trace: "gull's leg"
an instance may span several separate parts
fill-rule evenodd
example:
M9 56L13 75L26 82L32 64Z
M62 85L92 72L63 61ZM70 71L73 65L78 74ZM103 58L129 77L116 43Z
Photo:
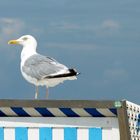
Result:
M38 86L36 86L35 95L35 99L39 98L38 97Z
M47 86L46 87L46 99L48 99L49 94L49 90Z

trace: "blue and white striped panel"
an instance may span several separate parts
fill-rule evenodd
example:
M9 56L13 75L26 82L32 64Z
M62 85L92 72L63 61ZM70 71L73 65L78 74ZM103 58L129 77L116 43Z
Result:
M35 116L42 117L40 116L47 117L79 117L113 117L117 116L117 112L116 108L104 108L106 109L98 108L52 108L38 107L34 108L22 107L0 107L0 117L14 116L27 117L37 117Z
M100 128L71 128L73 127L57 128L46 127L38 128L29 128L21 127L17 127L15 128L0 128L0 140L102 140L102 129Z

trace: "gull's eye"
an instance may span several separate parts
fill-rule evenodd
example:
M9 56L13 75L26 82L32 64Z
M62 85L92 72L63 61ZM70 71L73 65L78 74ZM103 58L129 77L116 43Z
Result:
M25 41L29 38L26 37L24 37L23 40Z

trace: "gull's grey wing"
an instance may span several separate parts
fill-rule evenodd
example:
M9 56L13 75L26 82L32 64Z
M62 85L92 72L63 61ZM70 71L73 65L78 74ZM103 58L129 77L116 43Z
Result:
M39 80L44 79L42 78L48 77L52 75L54 75L58 73L63 70L67 70L67 67L59 63L55 60L49 57L44 56L37 54L36 54L32 56L26 60L23 67L22 66L22 71L28 75Z

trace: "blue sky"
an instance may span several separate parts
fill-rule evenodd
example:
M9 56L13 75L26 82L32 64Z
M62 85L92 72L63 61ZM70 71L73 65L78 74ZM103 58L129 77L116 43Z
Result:
M136 0L105 0L51 0L29 1L25 0L25 1L14 0L10 2L7 0L1 0L0 9L0 67L0 98L5 99L34 99L34 86L26 82L22 77L20 73L20 54L22 47L18 46L8 46L7 41L11 39L15 39L25 34L30 34L36 37L38 44L38 52L45 55L51 56L69 67L74 67L81 73L76 81L67 81L63 84L61 84L49 90L50 94L49 99L81 99L100 100L119 100L126 99L134 102L139 103L140 93L140 62L139 64L140 56L140 17L139 19L140 9L139 7L140 1ZM45 94L45 87L40 87L40 93L39 98L44 100Z

